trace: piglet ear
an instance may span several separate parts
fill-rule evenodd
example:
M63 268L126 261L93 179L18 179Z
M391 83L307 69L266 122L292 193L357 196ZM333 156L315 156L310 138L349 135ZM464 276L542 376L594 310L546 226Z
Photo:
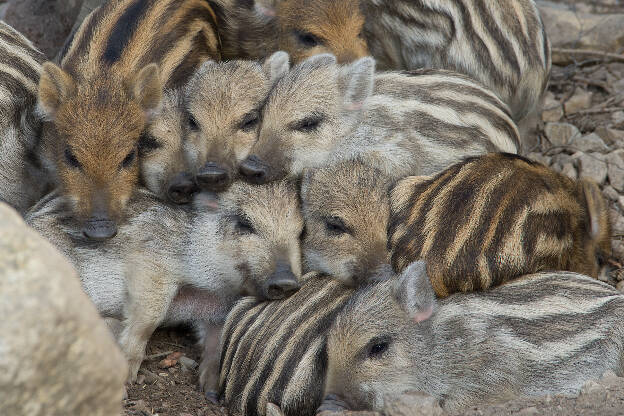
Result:
M275 18L277 14L277 7L279 0L255 0L254 5L254 10L256 14L260 19L265 20L271 20Z
M340 82L343 93L344 105L346 109L355 111L361 109L364 103L373 93L375 68L375 60L370 57L364 57L348 65L342 67L340 71Z
M38 95L38 111L44 118L49 120L53 119L57 111L61 104L76 92L76 85L71 75L66 72L52 62L47 62L42 65L42 70L39 82Z
M417 261L412 263L400 274L394 288L394 295L396 300L411 318L416 322L421 322L430 318L436 306L436 299L434 291L426 271L426 265L424 261Z
M289 56L287 52L282 51L278 51L273 53L270 57L266 59L263 65L263 71L269 80L273 83L277 80L281 78L289 71L290 67L289 60Z
M134 77L130 81L128 86L131 94L139 103L148 118L157 112L161 104L163 93L163 87L161 83L159 68L157 64L153 63L147 65Z

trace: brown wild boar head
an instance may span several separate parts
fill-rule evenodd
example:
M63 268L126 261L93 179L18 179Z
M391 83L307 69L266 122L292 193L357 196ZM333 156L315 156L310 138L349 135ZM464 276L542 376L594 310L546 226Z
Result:
M255 62L238 60L219 63L207 61L197 70L187 85L185 99L185 116L187 120L187 132L184 142L184 150L191 172L195 177L197 184L202 190L223 191L238 177L238 168L241 161L245 159L256 140L260 119L260 109L269 91L271 80L288 71L288 55L283 52L275 52L262 66Z
M298 62L316 54L329 53L335 55L339 63L347 63L368 55L368 50L362 31L365 19L360 11L359 0L284 0L276 2L275 13L278 22L279 32L278 47L291 55L294 62Z
M87 79L81 79L49 62L44 64L39 85L39 110L52 125L56 137L54 141L44 144L47 159L58 179L62 193L83 225L83 233L88 239L101 240L113 237L116 233L116 224L121 218L125 206L137 183L139 171L138 160L138 145L140 137L152 112L157 109L161 101L162 89L157 64L149 64L134 76L127 79L121 79L113 74L106 73Z

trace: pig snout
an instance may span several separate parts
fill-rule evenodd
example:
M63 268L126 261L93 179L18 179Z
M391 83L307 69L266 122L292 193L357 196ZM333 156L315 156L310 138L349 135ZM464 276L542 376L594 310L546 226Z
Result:
M337 395L333 394L329 394L325 396L325 397L320 407L318 408L316 413L318 414L322 412L341 412L351 410L351 408L342 398Z
M174 203L179 204L186 204L190 202L194 193L198 191L196 184L195 184L191 175L187 173L180 173L173 178L169 185L167 193L168 198Z
M94 241L104 241L114 237L117 233L117 227L114 221L105 216L94 216L87 220L84 225L82 231L85 237Z
M213 162L207 162L197 174L195 178L198 185L202 190L215 191L221 191L226 189L230 182L230 175L226 169Z
M269 182L269 168L267 164L261 159L255 155L251 155L244 160L241 164L239 170L242 175L246 181L256 184L263 184Z
M270 300L274 300L286 298L296 292L300 287L300 285L297 278L293 272L289 264L285 262L278 262L274 273L270 276L265 285L264 296Z

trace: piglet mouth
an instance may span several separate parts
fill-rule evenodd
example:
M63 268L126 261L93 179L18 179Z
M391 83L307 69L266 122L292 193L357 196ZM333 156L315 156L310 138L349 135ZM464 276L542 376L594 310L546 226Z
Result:
M323 412L341 412L345 411L352 410L351 408L345 400L339 396L334 394L328 394L324 399L321 405L317 410L317 415Z

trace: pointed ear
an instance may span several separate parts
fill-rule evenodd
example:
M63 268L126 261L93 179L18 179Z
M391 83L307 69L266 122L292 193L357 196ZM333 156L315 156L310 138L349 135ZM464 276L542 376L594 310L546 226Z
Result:
M38 95L38 102L39 112L48 120L53 119L57 111L61 104L76 92L76 84L72 77L66 72L52 62L45 62L42 67L42 70L39 82Z
M257 16L262 19L267 20L274 19L277 14L277 10L276 12L278 0L255 0L254 5L254 10Z
M344 105L347 110L359 110L362 106L367 98L371 96L373 92L375 67L375 60L369 56L358 60L348 65L342 67L340 71L340 83L344 92Z
M336 64L337 62L336 57L332 54L326 53L314 55L304 60L301 64L302 65L318 68L328 67Z
M266 59L262 67L265 74L269 80L273 83L278 79L284 76L288 72L290 68L289 61L289 56L287 52L281 51L276 52Z
M434 291L426 271L426 265L424 261L416 261L408 266L399 276L394 288L394 295L396 300L411 318L418 323L426 320L430 318L436 305L436 299Z
M590 223L590 235L591 239L598 243L602 241L610 241L611 227L609 219L608 205L598 185L593 181L586 179L582 179L580 182L587 206Z
M400 180L393 185L390 191L390 204L393 212L402 211L409 202L414 194L416 186L423 184L423 185L433 177L430 176L410 176Z
M131 95L138 101L149 119L158 109L161 103L163 92L163 88L160 79L158 64L153 63L147 65L130 81L129 88Z

